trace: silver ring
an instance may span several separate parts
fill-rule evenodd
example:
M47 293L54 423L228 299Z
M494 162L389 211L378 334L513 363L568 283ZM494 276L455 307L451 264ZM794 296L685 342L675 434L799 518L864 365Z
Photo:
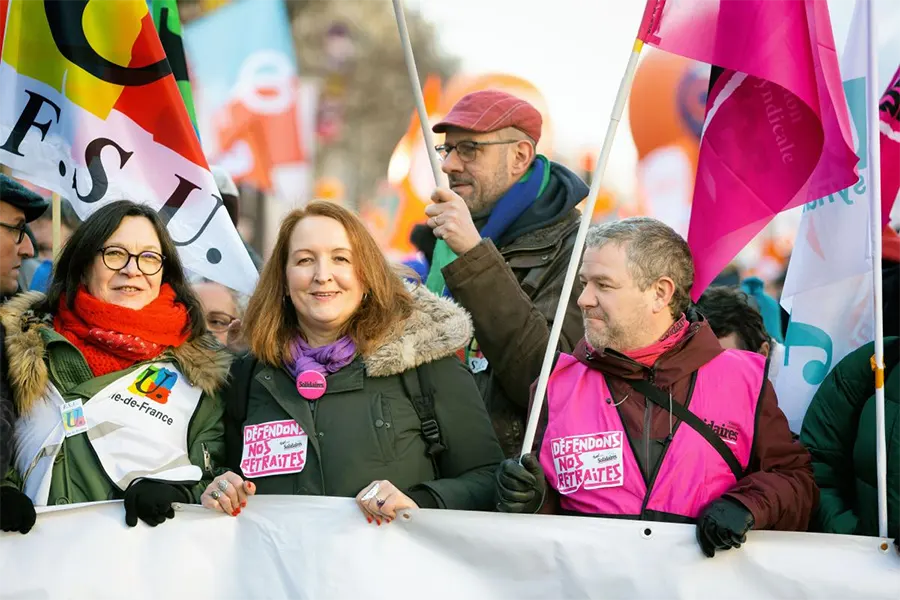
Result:
M220 479L217 484L218 488L223 492L227 490L229 483L228 481L224 479Z
M221 497L221 492L218 490L212 490L214 491L210 492L210 496L213 500L217 500Z
M379 483L376 483L366 494L361 497L361 501L365 502L374 498L375 498L379 490Z

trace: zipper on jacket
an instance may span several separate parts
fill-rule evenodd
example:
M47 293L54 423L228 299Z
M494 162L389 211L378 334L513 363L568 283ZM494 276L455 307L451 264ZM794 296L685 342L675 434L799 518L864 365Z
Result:
M202 454L203 456L204 471L208 472L211 476L213 473L210 454L206 443L201 443Z
M650 441L650 435L652 424L652 416L653 406L649 399L645 397L644 427L643 432L644 450L645 448L643 467L645 481L649 482L651 474L652 465L650 463L651 454ZM648 380L650 384L655 385L655 365L649 369Z

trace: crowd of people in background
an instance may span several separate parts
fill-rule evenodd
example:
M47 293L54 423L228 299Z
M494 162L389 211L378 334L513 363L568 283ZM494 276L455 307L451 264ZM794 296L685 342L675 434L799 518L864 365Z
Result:
M878 535L873 345L862 346L835 366L813 399L800 431L791 431L772 386L782 360L788 318L760 280L726 273L692 303L693 261L685 239L656 219L637 217L591 227L570 298L533 446L522 448L534 392L580 222L577 206L589 191L577 174L535 152L542 126L540 113L526 101L493 89L465 95L433 130L446 136L437 149L450 186L436 189L412 241L423 251L415 270L389 264L358 216L334 203L314 201L284 217L271 255L265 263L253 252L262 276L249 299L221 284L186 274L174 243L154 210L124 199L105 205L82 222L62 203L62 250L54 263L47 200L0 174L0 328L2 355L0 411L0 529L27 533L36 525L35 506L123 499L125 523L157 525L174 517L175 503L193 503L237 518L257 494L318 495L354 497L365 520L376 525L390 523L403 510L422 508L598 516L695 524L699 546L707 556L742 545L751 529ZM884 258L886 400L889 528L894 537L900 528L900 399L898 395L900 237L886 231ZM213 172L231 221L238 225L238 190L225 171Z

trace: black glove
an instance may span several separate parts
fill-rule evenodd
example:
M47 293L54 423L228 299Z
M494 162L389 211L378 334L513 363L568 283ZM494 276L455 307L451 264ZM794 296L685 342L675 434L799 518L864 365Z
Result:
M124 497L125 515L125 522L130 527L136 526L138 517L153 528L168 519L174 518L174 510L171 506L173 502L186 502L185 493L171 484L152 480L142 479L130 486L125 493Z
M497 485L499 499L497 505L497 509L502 512L513 513L536 513L543 503L546 487L546 479L543 471L535 455L531 453L523 456L521 465L516 459L507 459L502 462L497 472Z
M702 512L698 520L696 533L698 541L704 554L709 557L714 557L716 550L726 550L732 548L739 548L746 540L746 533L754 526L754 519L750 511L737 501L726 498L719 498L708 505Z
M7 532L17 531L23 534L28 533L36 522L36 513L31 499L13 486L1 486L0 491L0 529Z

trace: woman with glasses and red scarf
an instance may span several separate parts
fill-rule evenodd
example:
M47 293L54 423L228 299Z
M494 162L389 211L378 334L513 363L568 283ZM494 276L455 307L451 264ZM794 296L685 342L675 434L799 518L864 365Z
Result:
M123 499L126 523L133 527L140 518L152 527L174 516L175 503L197 503L224 451L223 409L216 393L227 377L231 355L208 333L201 306L185 279L174 243L153 208L121 200L97 210L72 236L59 257L47 295L32 292L18 296L0 309L0 317L6 330L5 350L9 357L9 376L18 413L14 443L14 477L3 484L19 486L29 500L0 511L0 529L25 533L34 522L34 506Z

